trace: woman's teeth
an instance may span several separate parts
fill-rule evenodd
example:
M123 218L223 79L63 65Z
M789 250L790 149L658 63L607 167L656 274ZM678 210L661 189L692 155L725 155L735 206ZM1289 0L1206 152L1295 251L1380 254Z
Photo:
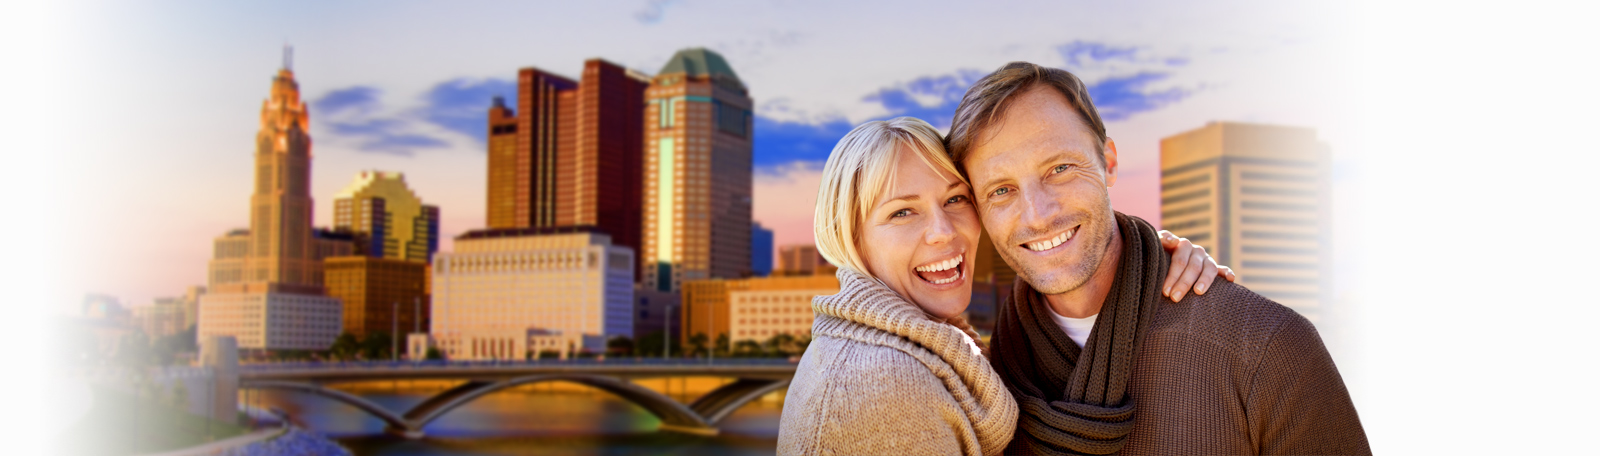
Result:
M952 283L960 279L962 274L958 268L962 263L963 257L959 255L950 259L914 268L920 278L934 285L940 285Z
M1043 251L1051 249L1071 239L1077 228L1073 228L1051 239L1044 241L1029 243L1024 246L1027 248L1034 251Z
M955 267L961 263L961 257L957 256L950 259L928 265L916 267L915 270L921 272L933 272L947 270Z

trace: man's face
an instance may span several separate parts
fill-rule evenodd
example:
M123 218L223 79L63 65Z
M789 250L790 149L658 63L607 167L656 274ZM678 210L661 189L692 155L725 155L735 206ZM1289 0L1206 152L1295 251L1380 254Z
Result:
M1051 86L1038 85L1016 95L995 124L980 132L964 163L978 203L979 216L1001 256L1036 290L1049 296L1081 288L1100 266L1112 239L1115 222L1107 189L1114 184L1117 159L1114 142L1106 140L1102 166L1098 138L1065 97Z

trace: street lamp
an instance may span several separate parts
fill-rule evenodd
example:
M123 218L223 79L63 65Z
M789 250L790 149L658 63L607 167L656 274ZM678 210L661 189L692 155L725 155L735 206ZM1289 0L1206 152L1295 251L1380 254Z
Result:
M397 317L398 311L398 301L392 302L391 322L392 326L391 333L391 362L396 361L398 349L397 345L398 339L396 335L398 331L398 321Z
M664 361L670 358L670 314L673 307L669 300L665 305L666 310L663 314L664 325L664 338L663 336L664 350L663 355Z

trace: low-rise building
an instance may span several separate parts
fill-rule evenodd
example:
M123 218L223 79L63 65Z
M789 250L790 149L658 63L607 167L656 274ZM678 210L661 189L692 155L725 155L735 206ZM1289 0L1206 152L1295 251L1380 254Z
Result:
M427 265L421 261L361 256L339 256L325 259L324 270L328 295L343 300L342 330L363 339L375 331L393 334L403 334L427 331L428 299L426 295Z
M590 227L482 229L456 237L453 252L436 254L433 267L432 337L436 346L450 359L521 359L547 347L564 346L569 351L603 352L608 338L634 335L633 312L634 252L626 247L612 245L609 236ZM530 345L530 331L538 331L539 341Z
M198 338L202 341L214 336L234 336L240 349L293 350L323 350L332 345L340 330L342 307L339 299L320 295L250 290L245 292L207 294L201 299Z
M836 294L839 290L839 282L834 275L811 275L727 280L718 279L688 282L684 283L682 318L683 333L680 338L686 345L695 334L705 334L712 342L725 333L732 343L747 340L763 342L778 334L787 334L798 337L809 335L814 318L810 303L815 296Z

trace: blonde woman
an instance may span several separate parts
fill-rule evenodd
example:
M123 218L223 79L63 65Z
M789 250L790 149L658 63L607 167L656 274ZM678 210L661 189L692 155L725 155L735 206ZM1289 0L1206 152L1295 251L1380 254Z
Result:
M825 165L814 219L817 250L839 269L840 293L815 298L813 337L790 386L779 426L779 454L999 454L1012 439L1019 407L987 360L976 334L961 316L971 299L972 268L981 228L966 179L946 155L938 131L920 119L903 117L859 125L836 145ZM1195 283L1210 284L1218 268L1204 253L1169 235L1168 249L1176 249L1171 276L1179 279L1173 290L1187 290Z

